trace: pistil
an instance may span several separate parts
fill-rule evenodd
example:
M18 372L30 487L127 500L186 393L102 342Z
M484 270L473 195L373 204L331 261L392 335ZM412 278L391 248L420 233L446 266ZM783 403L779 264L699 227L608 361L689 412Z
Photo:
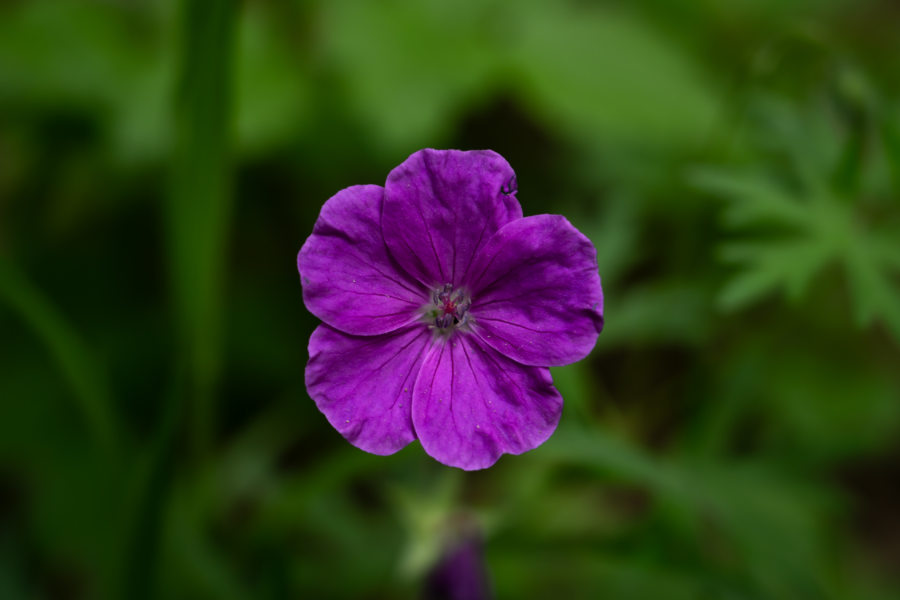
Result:
M441 332L447 333L465 327L470 318L468 311L471 302L466 293L461 289L454 289L451 283L447 283L432 291L431 303L426 309L426 317L429 322L430 326Z

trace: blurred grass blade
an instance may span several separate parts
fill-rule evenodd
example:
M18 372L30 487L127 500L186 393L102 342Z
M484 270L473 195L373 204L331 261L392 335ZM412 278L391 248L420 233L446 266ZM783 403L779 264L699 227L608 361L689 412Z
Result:
M74 399L92 435L98 443L107 448L112 446L114 431L113 416L111 410L111 397L105 373L83 341L49 300L26 279L15 267L0 258L0 300L5 300L13 312L18 314L32 329L49 350L72 389Z
M186 390L191 402L191 432L196 451L202 452L208 445L215 422L212 406L212 396L219 368L219 350L221 346L224 276L231 192L230 168L232 60L236 7L235 0L186 0L182 3L181 44L179 59L179 76L174 115L176 127L171 169L171 186L165 208L171 281L181 359L186 365Z

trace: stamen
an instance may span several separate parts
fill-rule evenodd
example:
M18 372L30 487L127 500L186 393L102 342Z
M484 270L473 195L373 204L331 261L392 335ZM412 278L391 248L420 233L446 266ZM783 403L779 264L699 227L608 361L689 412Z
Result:
M449 333L455 329L463 328L469 321L468 309L471 303L466 293L461 289L454 289L451 283L447 283L433 290L431 297L431 305L426 308L426 318L430 326L441 332Z

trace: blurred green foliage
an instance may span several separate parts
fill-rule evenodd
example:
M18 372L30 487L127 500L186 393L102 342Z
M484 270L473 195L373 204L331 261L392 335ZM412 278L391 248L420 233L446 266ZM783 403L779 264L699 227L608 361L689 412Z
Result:
M489 569L499 598L881 599L897 596L900 557L900 92L898 7L888 0L633 2L260 0L200 2L17 0L0 4L0 598L414 598L456 514L476 519L484 529ZM421 147L493 148L516 168L525 213L564 213L596 243L606 296L607 328L591 358L553 373L567 403L560 429L543 447L483 472L460 473L430 461L416 444L389 458L369 456L347 445L326 423L304 392L306 342L317 321L304 310L293 260L325 199L347 185L380 182L391 168Z

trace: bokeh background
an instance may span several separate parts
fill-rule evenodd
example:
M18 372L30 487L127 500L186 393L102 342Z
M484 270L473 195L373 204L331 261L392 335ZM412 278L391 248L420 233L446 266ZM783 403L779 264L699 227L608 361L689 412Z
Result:
M900 6L893 0L500 1L202 0L8 0L0 4L0 598L30 598L418 598L423 579L460 530L480 532L493 590L498 598L713 599L897 599L900 577ZM559 430L543 447L482 472L464 473L436 464L415 444L391 457L372 457L343 442L308 399L303 381L307 339L317 322L303 307L295 258L324 201L343 186L382 182L390 169L421 147L496 149L516 168L524 213L563 213L596 243L606 297L606 329L589 359L553 372L567 403Z

